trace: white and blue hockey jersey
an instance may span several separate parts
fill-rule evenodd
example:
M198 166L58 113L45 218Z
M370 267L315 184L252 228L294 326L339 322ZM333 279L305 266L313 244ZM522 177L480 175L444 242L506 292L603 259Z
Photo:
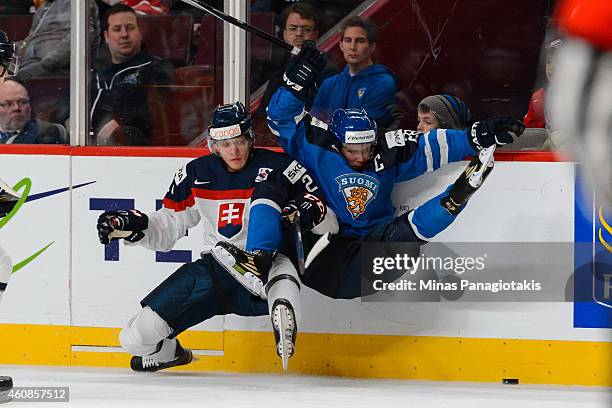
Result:
M363 170L354 170L339 151L337 142L327 129L327 124L306 113L303 103L284 88L280 88L273 96L268 107L268 124L289 156L303 164L315 179L329 207L333 209L338 219L341 233L354 236L364 236L374 226L392 221L395 211L391 199L392 191L395 183L410 180L426 172L433 171L450 162L459 161L476 153L468 141L468 130L433 130L425 134L402 130L387 132L374 148L373 158Z
M163 201L163 207L156 212L147 214L149 218L149 226L143 239L135 243L153 250L168 251L172 249L177 241L185 235L185 231L202 222L204 227L203 249L206 253L220 241L228 241L242 248L246 243L251 197L257 184L265 181L275 173L282 172L294 163L287 155L263 149L254 149L245 169L236 173L229 172L219 157L212 155L194 159L178 170Z

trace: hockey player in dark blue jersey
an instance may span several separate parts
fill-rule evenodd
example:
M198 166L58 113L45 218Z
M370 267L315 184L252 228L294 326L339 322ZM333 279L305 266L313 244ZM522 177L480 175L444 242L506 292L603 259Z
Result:
M140 245L153 250L169 251L188 229L200 223L204 223L204 234L202 258L182 266L141 301L142 308L127 324L120 333L120 345L133 356L130 366L136 371L153 371L186 364L192 361L192 352L180 346L176 336L188 328L214 316L232 313L245 316L271 315L276 337L285 341L276 347L286 366L286 359L291 355L300 318L299 285L296 269L285 255L279 254L272 261L272 255L258 257L258 267L270 269L271 282L266 289L249 287L249 292L222 269L209 253L219 240L227 240L241 248L245 245L252 195L270 179L282 185L284 190L301 192L300 186L282 174L296 165L287 155L266 150L252 148L253 136L251 119L242 104L238 102L232 105L220 105L212 114L208 143L213 154L190 161L177 172L163 201L163 208L153 213L145 214L137 210L104 212L99 218L97 228L101 243L106 244L112 239L123 238L127 245ZM268 200L270 205L282 208L286 202Z
M336 216L340 232L324 245L318 245L320 254L315 258L308 256L306 272L302 278L303 283L329 296L339 298L354 298L360 295L359 265L357 260L361 242L426 242L450 225L465 206L468 199L482 183L493 167L493 152L496 145L502 145L513 141L512 132L519 136L524 128L521 122L513 118L503 117L474 123L470 130L436 130L421 134L410 131L398 130L386 133L377 139L376 126L363 110L338 110L333 114L329 125L311 116L304 110L303 95L311 87L312 79L324 63L323 55L313 47L304 46L300 54L291 63L285 75L285 87L278 90L268 106L268 119L270 128L288 154L303 164L310 172L321 189L332 214ZM394 183L410 180L426 172L433 171L450 162L459 161L468 156L475 156L459 179L445 191L409 212L394 218L395 209L390 201ZM258 249L258 244L251 243L250 250ZM266 237L259 237L257 241L266 242Z

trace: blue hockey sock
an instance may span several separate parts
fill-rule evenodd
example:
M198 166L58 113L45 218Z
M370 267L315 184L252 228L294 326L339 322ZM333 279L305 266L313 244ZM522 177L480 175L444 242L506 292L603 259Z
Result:
M246 248L248 251L259 250L264 250L270 252L277 250L280 243L282 230L281 219L281 215L278 209L271 206L265 203L260 203L250 208L249 225Z
M457 215L450 214L440 203L442 198L448 195L452 186L451 185L442 193L419 206L407 217L416 234L423 240L428 240L436 235L445 229L456 219ZM465 207L465 203L460 210L461 212Z

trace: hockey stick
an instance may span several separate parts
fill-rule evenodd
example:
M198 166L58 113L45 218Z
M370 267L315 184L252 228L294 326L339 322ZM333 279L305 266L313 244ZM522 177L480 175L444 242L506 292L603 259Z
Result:
M286 50L292 54L297 55L301 49L293 47L282 40L262 30L223 12L203 2L196 0L181 0L183 2L201 10L207 12L215 17L227 22L258 36L263 39Z
M300 219L299 214L295 214L291 221L294 227L295 231L295 241L296 251L298 263L299 272L300 276L303 276L305 272L305 259L303 243L301 232L300 223Z

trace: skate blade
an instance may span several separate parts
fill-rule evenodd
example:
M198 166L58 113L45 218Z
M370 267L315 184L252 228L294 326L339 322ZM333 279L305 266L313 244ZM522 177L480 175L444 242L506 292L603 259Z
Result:
M495 146L491 146L481 150L478 157L479 162L476 166L477 170L472 173L469 177L468 182L473 189L478 189L484 181L492 169L494 165L494 158Z
M244 287L251 293L266 300L263 282L250 272L245 273L244 275L234 269L236 262L233 256L226 250L223 248L215 247L211 250L211 254L216 261L228 272Z
M496 146L494 145L487 148L483 149L479 152L479 160L488 167L492 167L493 165L494 160L493 159Z
M276 306L273 312L273 328L279 335L279 342L277 345L277 354L281 357L283 370L287 372L288 366L288 360L294 354L293 333L295 321L293 314L286 305L280 305Z

